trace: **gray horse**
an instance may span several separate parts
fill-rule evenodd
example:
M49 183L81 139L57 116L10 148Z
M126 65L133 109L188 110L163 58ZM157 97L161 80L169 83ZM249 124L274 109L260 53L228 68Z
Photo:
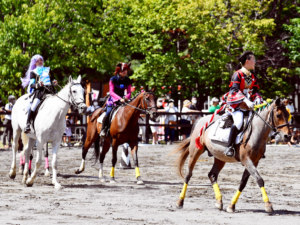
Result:
M177 202L177 207L182 209L183 205L188 183L192 175L192 172L197 161L201 154L207 149L214 157L214 163L212 168L208 175L214 189L216 201L216 208L223 209L222 196L217 181L219 173L227 162L241 162L245 169L238 189L226 211L229 212L234 212L236 203L242 191L246 186L249 176L252 175L255 179L261 190L266 212L272 213L273 211L272 205L266 193L263 180L259 174L256 168L265 151L268 137L271 130L272 129L283 134L286 139L290 139L290 133L288 123L289 114L279 98L270 105L263 109L258 113L254 112L255 115L244 135L242 143L237 145L236 148L237 152L235 157L228 157L224 154L226 147L226 145L210 140L208 136L210 128L209 126L200 139L200 143L196 145L196 141L199 140L199 130L210 120L211 116L206 116L197 121L190 138L183 141L175 151L181 153L177 161L178 171L183 178L182 170L188 155L190 155L187 174L184 179L184 185L178 201ZM214 117L215 122L219 117Z

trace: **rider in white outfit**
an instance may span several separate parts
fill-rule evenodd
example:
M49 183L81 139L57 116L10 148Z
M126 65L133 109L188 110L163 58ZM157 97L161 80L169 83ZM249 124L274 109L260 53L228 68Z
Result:
M260 104L262 101L262 99L258 92L259 87L257 83L257 77L249 70L254 70L256 61L253 52L247 51L240 56L239 60L242 66L242 68L234 73L231 80L230 87L230 91L224 96L227 97L226 102L229 106L229 110L233 118L234 123L231 128L227 148L225 154L229 157L233 157L235 154L234 142L238 134L242 128L245 110L246 111L253 108L255 104ZM247 108L242 106L246 104Z

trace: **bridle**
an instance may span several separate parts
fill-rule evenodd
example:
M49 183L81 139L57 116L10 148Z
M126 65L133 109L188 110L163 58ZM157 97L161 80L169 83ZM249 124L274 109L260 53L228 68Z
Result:
M143 95L141 107L142 108L134 106L129 103L124 102L125 105L129 106L145 113L146 114L150 114L151 116L154 112L150 110L157 108L155 106L151 107L147 106L149 105L148 103L150 102L145 95L146 92L144 92ZM148 92L148 93L153 95L153 93ZM148 107L145 107L146 106Z
M255 114L256 115L268 126L276 133L278 133L278 129L282 128L283 127L287 126L289 130L289 123L287 123L280 125L276 126L274 119L274 111L275 107L273 106L271 110L271 112L269 116L268 122L260 116L257 112L253 110L253 111ZM271 126L270 123L270 119L271 121Z
M77 109L79 109L79 105L83 103L84 104L85 104L84 101L78 102L77 103L72 93L72 89L71 91L72 86L78 85L82 85L79 83L72 83L69 88L69 92L68 99L69 99L71 100L66 100L62 98L56 93L55 93L51 90L45 86L43 87L46 89L57 97L63 101L76 108ZM62 89L62 88L59 84L58 86Z

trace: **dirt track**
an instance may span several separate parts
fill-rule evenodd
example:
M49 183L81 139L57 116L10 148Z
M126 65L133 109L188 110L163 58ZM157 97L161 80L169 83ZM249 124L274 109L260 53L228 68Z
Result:
M78 148L62 148L58 155L58 170L61 175L57 178L64 188L56 192L51 184L51 179L43 176L44 170L41 170L35 184L31 188L25 187L21 184L22 175L17 175L16 180L10 180L8 176L11 160L11 151L0 151L0 224L245 224L249 225L258 224L300 224L300 147L290 148L286 146L272 147L267 147L266 159L262 160L259 165L259 171L264 179L266 190L273 205L275 212L272 217L264 212L264 205L260 191L253 178L250 178L248 183L237 204L237 212L233 214L217 210L214 206L214 194L207 175L212 165L213 159L208 157L206 153L202 155L198 161L188 188L184 208L180 210L176 209L175 204L182 187L182 181L176 173L173 165L174 157L167 154L176 146L156 145L139 146L140 173L146 185L141 186L135 185L135 170L122 170L117 168L115 172L117 184L101 183L97 177L99 164L92 168L93 161L87 161L86 170L82 175L75 175L74 172L80 164L82 151ZM241 164L227 164L221 173L219 179L220 188L223 195L224 209L228 205L239 184L243 170ZM111 165L111 151L105 160L105 174L108 178ZM89 159L92 155L92 151L88 155Z

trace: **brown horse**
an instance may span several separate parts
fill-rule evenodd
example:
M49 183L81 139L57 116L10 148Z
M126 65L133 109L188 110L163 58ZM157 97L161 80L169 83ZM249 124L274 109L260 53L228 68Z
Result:
M90 121L87 127L87 136L84 145L82 149L82 162L80 168L74 173L78 174L84 171L86 154L94 141L95 143L95 150L96 160L100 157L100 164L99 177L102 181L106 181L103 175L103 163L105 156L109 149L112 144L112 166L110 174L111 182L114 182L114 171L115 165L117 161L117 152L118 146L124 143L128 143L131 149L131 153L134 160L136 176L138 184L143 184L140 174L139 169L137 151L138 153L138 135L139 129L138 120L141 112L144 112L150 114L150 118L154 118L156 112L155 95L149 92L143 92L138 95L132 100L119 108L116 114L111 123L109 135L105 137L101 140L102 146L102 150L99 154L98 140L99 142L99 136L101 129L101 124L96 121L100 114L104 111L104 108L101 108L94 112Z
M197 148L195 141L199 135L199 132L202 126L209 120L211 116L204 117L197 121L191 136L190 138L182 142L176 151L180 153L177 163L179 173L183 177L182 172L183 166L189 154L190 155L187 174L184 179L184 185L178 201L177 202L177 207L182 209L183 205L188 183L192 175L192 172L197 161L201 154L207 149L214 157L214 163L212 168L208 175L214 189L216 201L216 208L223 209L222 196L217 181L219 174L226 162L241 162L245 169L238 189L226 211L229 212L234 212L236 203L247 182L250 175L254 177L261 190L266 212L272 213L273 211L272 205L266 193L263 180L259 174L256 168L265 151L268 137L271 129L277 132L282 132L287 140L290 138L290 133L288 123L289 114L287 111L285 106L278 99L270 105L268 104L266 108L262 109L259 113L253 112L255 114L248 128L245 133L242 143L236 146L236 156L232 158L225 155L226 145L212 141L208 138L208 134L211 127L208 127L204 134L200 137L200 143Z

